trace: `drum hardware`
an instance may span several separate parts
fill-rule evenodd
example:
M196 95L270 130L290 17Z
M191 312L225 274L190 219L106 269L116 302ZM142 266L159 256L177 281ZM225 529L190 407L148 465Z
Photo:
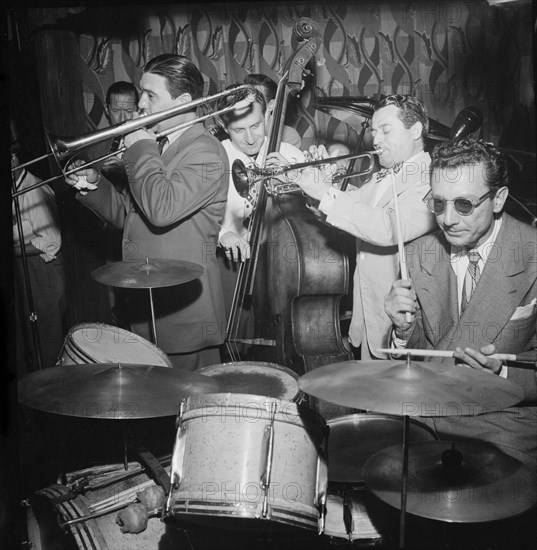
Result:
M256 511L256 517L260 517L270 519L271 515L270 507L268 503L270 483L272 470L272 466L274 447L274 422L276 411L276 404L273 400L269 405L269 424L265 427L264 434L264 440L262 443L262 454L264 457L264 465L262 469L262 473L260 479L260 485L264 494L262 504L260 503L261 509L260 514Z
M178 400L188 396L218 391L219 385L216 381L198 374L164 367L115 363L97 363L99 364L76 365L54 367L28 374L20 380L18 388L18 400L23 405L50 413L78 417L122 420L176 416Z
M172 367L170 360L164 352L152 343L138 335L118 327L101 323L80 323L71 328L64 340L64 343L56 364L58 366L78 364L123 362L128 363Z
M401 549L405 547L405 522L408 487L409 416L426 416L475 415L485 412L493 412L516 404L524 398L522 388L506 379L491 376L483 371L433 363L412 363L408 354L406 363L390 361L349 361L320 367L302 376L299 380L300 389L310 395L340 405L383 413L404 415L401 477L397 477L397 488L394 494L400 496L399 544ZM396 445L397 452L401 454L401 446Z
M418 516L451 523L472 523L494 521L521 514L536 504L535 489L537 485L537 476L533 470L491 443L480 441L421 441L413 443L409 451L407 500L406 505L408 512ZM401 455L399 446L391 446L376 453L365 463L364 476L366 485L379 499L396 508L400 507L397 496L399 488L400 476L404 466L401 462Z
M411 349L404 348L400 349L380 348L376 352L387 353L393 355L410 355L414 357L429 357L452 358L455 352L447 350L437 350ZM537 360L537 352L533 350L516 353L497 353L489 355L488 358L498 359L502 361L517 362L533 364L534 367ZM531 368L530 365L522 367L525 368Z
M319 467L319 453L325 447L326 427L324 421L310 410L293 403L257 395L221 393L185 398L182 403L178 420L178 429L173 453L171 475L172 487L166 503L165 517L173 517L185 522L224 528L260 532L288 531L297 528L316 529L318 525L320 500L326 482Z
M320 367L300 377L299 388L309 395L343 406L352 407L373 412L397 415L426 416L476 415L485 412L493 412L518 404L523 398L523 390L516 384L508 380L480 370L430 362L406 362L383 360L373 361L348 361Z
M256 361L238 361L207 366L195 371L199 374L213 378L219 383L221 393L248 394L259 395L276 398L281 400L297 402L301 400L302 395L298 387L298 375L292 370L275 363Z
M151 316L151 331L153 343L158 344L156 329L156 324L152 289L157 288L173 286L186 283L201 277L204 271L202 266L189 261L147 258L145 262L133 261L114 262L99 267L91 273L92 278L105 285L124 288L143 288L149 290L149 296Z

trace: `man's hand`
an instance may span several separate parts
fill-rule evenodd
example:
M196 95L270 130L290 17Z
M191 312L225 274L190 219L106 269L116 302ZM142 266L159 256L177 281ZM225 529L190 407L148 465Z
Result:
M405 339L410 333L414 326L416 321L415 316L418 306L417 297L411 280L403 280L401 279L394 282L390 291L386 296L384 305L385 311L394 325L395 333L398 338ZM410 313L411 320L410 324L406 319L406 313Z
M225 251L226 256L228 260L232 260L235 262L241 261L243 262L250 258L250 246L247 240L232 231L228 231L221 236L219 243Z
M499 374L502 368L502 361L488 357L496 352L494 344L487 344L489 345L482 346L479 351L469 348L462 349L457 347L454 353L454 358L465 366L477 369L488 371L494 374Z
M119 158L116 156L112 156L105 160L102 165L102 170L105 171L117 171L123 168L124 164L124 163L123 159Z
M90 167L86 168L82 168L74 173L66 176L64 181L69 185L74 187L79 191L81 195L86 195L88 191L97 189L97 185L100 178L99 172L93 168ZM66 171L70 171L82 166L85 164L83 160L77 159L68 165Z
M140 140L148 139L152 140L156 140L155 134L152 130L148 130L144 128L141 128L129 133L124 136L124 143L125 147L129 148L135 143ZM132 120L140 118L140 114L135 113Z

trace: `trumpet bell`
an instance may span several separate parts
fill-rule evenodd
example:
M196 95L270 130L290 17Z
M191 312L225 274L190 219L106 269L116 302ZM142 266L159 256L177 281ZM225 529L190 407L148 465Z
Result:
M237 159L233 162L232 169L232 177L235 188L238 193L242 198L246 198L248 196L250 185L256 180L256 175L254 171L246 167L243 161Z

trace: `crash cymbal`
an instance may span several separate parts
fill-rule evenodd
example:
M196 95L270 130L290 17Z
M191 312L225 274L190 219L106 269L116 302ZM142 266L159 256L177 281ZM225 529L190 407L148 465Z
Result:
M91 274L92 278L101 283L110 286L126 288L155 288L172 286L188 282L198 278L204 273L204 267L189 261L149 258L145 260L115 262L104 265L94 270Z
M479 441L446 442L442 441L420 441L409 444L406 511L419 516L447 522L466 523L486 522L511 517L527 510L537 503L537 476L533 470L491 443ZM397 508L401 507L402 445L395 445L377 452L364 465L364 479L368 488L383 501Z
M187 396L219 392L219 385L217 381L199 374L161 366L139 365L115 363L88 364L61 366L44 369L31 373L20 380L18 388L18 399L21 404L47 412L70 416L112 419L133 419L172 416L177 414L180 401Z
M305 393L334 404L380 413L413 416L436 416L473 415L499 410L514 405L523 399L523 390L511 381L481 370L430 362L376 361L347 361L317 368L299 378L299 388Z

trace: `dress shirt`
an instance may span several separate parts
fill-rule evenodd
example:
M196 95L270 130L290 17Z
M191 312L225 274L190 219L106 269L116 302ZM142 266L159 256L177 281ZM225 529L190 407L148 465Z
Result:
M40 256L46 263L55 259L61 247L61 234L59 229L57 207L54 192L50 186L44 185L19 196L22 226L25 244L29 243L42 252ZM40 181L32 174L23 169L16 182L16 189L20 190L31 186ZM13 237L16 245L20 240L16 223L14 206L12 206L13 220Z

